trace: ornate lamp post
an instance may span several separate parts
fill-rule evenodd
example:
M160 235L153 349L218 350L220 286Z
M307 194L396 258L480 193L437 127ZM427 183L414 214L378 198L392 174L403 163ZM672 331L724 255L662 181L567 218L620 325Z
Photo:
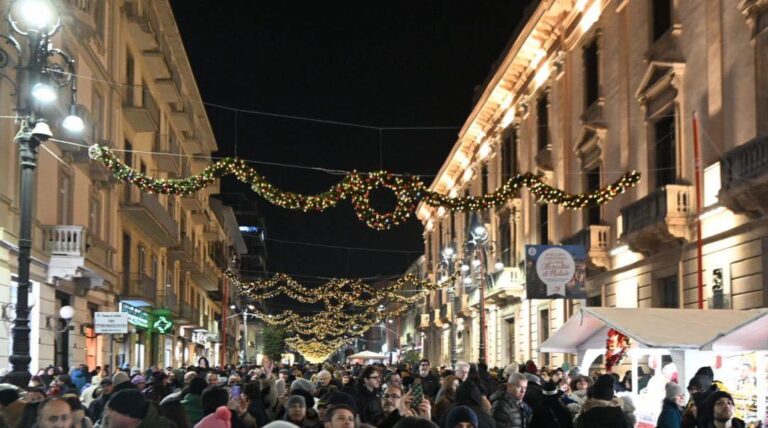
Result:
M456 293L453 275L455 266L456 252L453 246L448 246L441 251L442 261L442 265L446 272L446 276L443 280L450 280L451 282L448 287L449 299L449 303L451 310L450 339L450 353L452 371L456 369L457 355L456 330L456 317L455 313L456 307Z
M0 34L0 41L6 42L0 48L0 78L8 81L15 90L17 123L20 127L14 141L19 145L21 174L20 197L20 226L18 244L18 284L16 314L12 331L12 354L9 359L13 370L6 376L5 381L21 387L26 387L31 377L29 370L30 352L29 301L28 303L31 241L32 206L35 183L35 172L37 165L37 151L40 145L54 135L42 114L42 107L57 100L56 88L70 86L70 113L61 124L70 131L81 132L84 127L83 121L76 114L76 85L74 59L61 50L52 47L51 39L61 27L61 21L54 7L47 0L16 0L11 3L7 19L12 33L6 35ZM16 80L5 74L4 69L11 68L11 57L8 52L14 53L17 59L15 64Z

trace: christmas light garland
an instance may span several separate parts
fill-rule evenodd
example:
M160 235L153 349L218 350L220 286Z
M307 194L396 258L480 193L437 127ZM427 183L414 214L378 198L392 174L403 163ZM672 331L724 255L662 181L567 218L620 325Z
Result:
M176 179L158 179L150 177L128 166L109 148L95 144L89 148L89 156L105 165L118 180L135 185L145 192L164 194L188 195L206 187L222 176L233 175L240 181L251 186L253 191L271 203L287 209L307 211L322 211L334 206L344 199L350 198L357 217L373 229L386 230L407 220L413 213L416 204L420 201L434 207L444 207L452 211L479 211L499 206L516 197L520 188L527 187L540 203L558 204L570 209L578 209L593 205L601 205L611 200L640 181L640 173L636 171L626 173L614 183L589 193L571 194L544 183L539 176L529 173L516 175L492 193L480 196L452 197L428 190L428 186L418 177L408 176L397 176L385 171L367 173L351 172L325 192L315 195L304 195L278 189L241 159L227 158L214 162L197 175ZM392 212L381 213L372 208L369 193L380 186L393 191L398 200Z
M305 359L312 363L320 363L328 359L331 355L339 350L343 346L353 340L353 338L343 337L321 341L314 339L305 339L295 336L285 340L286 345L303 355Z
M440 288L442 283L436 283L429 280L420 280L416 275L408 274L398 279L388 286L380 288L375 288L358 279L332 279L317 287L306 287L286 274L278 273L268 280L245 281L228 269L225 274L241 293L255 301L262 301L284 295L303 303L340 303L360 307L377 306L385 301L403 304L409 304L417 302L433 290ZM405 285L410 285L418 291L413 296L404 296L398 293ZM449 281L454 282L460 276L460 272L456 272Z

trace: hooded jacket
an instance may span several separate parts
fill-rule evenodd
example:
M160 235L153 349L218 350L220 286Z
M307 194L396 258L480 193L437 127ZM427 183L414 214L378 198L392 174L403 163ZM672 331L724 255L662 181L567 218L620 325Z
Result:
M632 428L627 419L622 408L622 400L615 398L609 401L591 398L586 400L576 421L575 428Z
M150 402L148 406L147 414L142 421L138 428L176 428L176 424L170 420L164 417L160 416L155 405Z

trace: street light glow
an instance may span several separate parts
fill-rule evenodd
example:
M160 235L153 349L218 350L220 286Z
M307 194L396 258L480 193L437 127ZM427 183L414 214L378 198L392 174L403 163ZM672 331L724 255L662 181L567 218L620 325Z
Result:
M455 254L455 250L450 246L448 246L443 249L443 254L444 258L450 258Z
M78 116L74 114L70 114L63 120L62 125L67 130L78 133L83 131L85 127L83 120Z
M465 263L461 265L461 272L465 273L469 271L470 270L470 266Z
M472 280L471 277L468 276L463 279L463 283L466 285L470 285L472 284Z
M249 310L254 310L255 308L256 307L252 304L249 304L248 307Z
M49 2L45 0L23 0L17 3L17 8L18 18L31 29L40 30L54 25L57 18L55 10Z
M487 232L485 226L481 225L477 225L473 230L474 235L479 236L477 237L484 236Z
M236 306L234 305L230 305L230 309L233 310L237 309L236 308Z
M501 260L497 260L494 266L496 271L499 272L503 270L505 266L503 262Z
M57 95L53 87L47 84L43 83L36 83L32 88L31 94L39 101L46 103L54 101L57 99Z
M476 268L480 266L481 264L481 262L479 258L476 258L472 260L472 266Z

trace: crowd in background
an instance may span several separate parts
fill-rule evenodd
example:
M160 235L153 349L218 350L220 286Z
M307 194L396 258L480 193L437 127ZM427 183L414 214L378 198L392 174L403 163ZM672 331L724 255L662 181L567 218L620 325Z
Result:
M537 368L533 361L489 370L485 364L456 363L455 368L433 367L426 358L416 364L334 365L276 365L265 359L264 364L235 367L211 367L202 357L196 366L141 371L125 368L112 372L108 366L90 369L84 365L67 370L50 366L33 376L28 388L20 389L8 384L0 384L0 428L134 428L138 427L181 428L367 428L625 428L636 426L635 408L628 392L633 386L630 371L623 378L614 373L585 375L576 370ZM685 388L674 380L666 384L657 425L661 428L741 428L745 424L734 416L734 400L715 379L710 367L702 367ZM637 383L641 388L651 376L641 372Z

